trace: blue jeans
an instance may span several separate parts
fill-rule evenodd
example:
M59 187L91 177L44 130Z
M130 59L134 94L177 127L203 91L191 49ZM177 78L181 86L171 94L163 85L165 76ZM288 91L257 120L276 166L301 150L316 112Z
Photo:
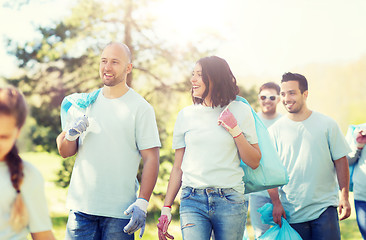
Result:
M263 196L254 195L250 194L249 197L250 217L255 236L255 239L257 239L265 233L271 226L267 224L263 224L261 220L261 215L258 211L258 209L267 203L272 203L271 199L269 197Z
M123 219L108 217L91 215L77 211L70 210L66 228L66 234L65 239L80 240L130 240L134 240L134 235L129 235L122 230L128 223L130 219Z
M302 223L290 224L292 228L293 228L299 233L303 240L330 240L328 239L336 240L340 240L340 232L338 216L337 209L336 207L328 207L320 216L320 217L314 220Z
M181 193L180 216L181 225L183 240L190 240L194 239L205 240L209 240L213 229L215 240L237 240L243 238L247 212L247 208L245 202L244 194L236 191L230 188L222 189L218 188L196 189L188 187L183 188Z
M355 200L354 202L355 202L356 217L359 229L363 239L366 239L366 202L364 201Z

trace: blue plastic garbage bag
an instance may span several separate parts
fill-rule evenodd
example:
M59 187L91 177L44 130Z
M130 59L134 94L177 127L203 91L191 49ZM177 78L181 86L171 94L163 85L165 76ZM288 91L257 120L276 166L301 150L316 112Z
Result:
M289 177L286 169L282 163L268 132L267 128L260 119L254 110L249 104L247 100L237 95L236 101L240 101L248 105L251 109L253 117L255 121L256 132L258 137L258 144L261 151L261 158L259 167L253 169L248 166L241 160L240 166L244 172L243 181L245 184L245 194L258 191L275 188L287 184L289 180Z
M98 89L90 93L74 93L65 97L62 102L61 105L61 121L62 129L63 129L66 123L67 113L71 106L74 106L82 109L86 109L90 104L94 103L101 89Z
M262 223L271 225L274 227L272 227L268 230L258 239L263 240L300 240L302 239L300 235L290 226L287 220L283 218L281 219L282 225L282 227L281 227L273 221L272 213L273 207L274 206L270 203L265 204L265 205L258 209L258 212L262 215L261 218ZM290 217L289 214L286 210L286 217L289 221Z

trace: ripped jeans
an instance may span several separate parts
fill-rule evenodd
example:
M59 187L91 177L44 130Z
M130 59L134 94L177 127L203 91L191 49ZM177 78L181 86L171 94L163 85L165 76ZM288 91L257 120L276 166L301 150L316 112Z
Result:
M229 188L216 188L196 189L189 187L184 187L181 193L180 218L183 240L190 240L194 239L209 240L213 229L215 240L237 240L243 238L247 213L247 207L245 204L245 199L244 194L240 193L233 189Z

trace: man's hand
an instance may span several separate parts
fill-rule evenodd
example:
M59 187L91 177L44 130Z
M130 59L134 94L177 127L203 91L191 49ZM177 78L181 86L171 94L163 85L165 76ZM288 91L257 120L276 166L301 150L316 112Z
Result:
M366 142L366 129L361 129L361 131L360 129L356 135L356 138L357 148L361 149L365 146Z
M273 204L273 212L272 210L273 221L279 225L281 227L282 225L281 218L282 216L285 220L286 218L286 214L284 209L281 203L277 204Z
M242 131L238 125L237 126L237 121L234 116L229 110L227 107L220 115L218 119L218 125L220 125L224 127L233 137L234 138L238 137L242 132Z
M349 201L342 198L341 197L339 204L338 210L339 214L339 220L343 220L348 218L351 214L351 207Z
M174 237L167 232L169 224L170 224L171 220L171 208L169 207L163 207L161 211L161 217L157 220L159 221L158 225L157 223L159 240L167 240L167 238L172 239L174 239Z
M142 198L138 198L134 203L130 205L124 213L125 215L129 215L133 214L129 222L124 228L124 232L129 234L130 235L137 231L137 230L141 228L140 234L139 236L141 239L144 233L146 217L147 215L147 211L148 201Z
M86 130L89 125L89 123L88 119L85 115L82 117L78 118L74 124L71 128L67 130L65 137L68 141L74 141Z

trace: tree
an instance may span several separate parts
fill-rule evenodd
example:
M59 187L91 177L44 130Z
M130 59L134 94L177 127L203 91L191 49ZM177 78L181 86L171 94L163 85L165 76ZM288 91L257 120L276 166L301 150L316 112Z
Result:
M62 21L48 27L39 27L38 30L42 37L22 45L11 40L8 41L9 51L19 59L19 67L24 70L24 75L7 80L11 83L19 87L30 100L32 113L38 125L31 134L37 146L41 146L48 151L56 151L54 139L60 131L59 106L64 96L74 92L89 92L101 86L98 71L99 56L102 48L110 41L124 41L129 47L133 55L134 69L133 74L129 75L128 84L133 85L149 100L158 99L155 97L164 94L170 95L176 91L182 91L187 86L183 83L184 77L171 78L171 70L188 72L186 66L208 51L200 52L192 45L183 50L176 48L173 44L161 39L154 33L153 18L146 13L149 5L147 1L137 1L127 0L120 3L98 1L100 0L79 0L73 9L71 15ZM165 100L160 98L159 105L164 104Z
M8 44L9 52L15 55L19 62L19 68L23 70L23 75L6 80L21 89L27 97L31 107L32 117L36 120L30 131L31 137L40 150L56 151L55 139L61 130L60 126L59 113L61 101L66 95L76 92L89 92L101 86L98 71L99 56L102 48L110 41L123 41L130 47L133 57L134 69L128 80L128 84L131 85L149 101L155 108L160 135L163 146L161 152L161 162L172 162L172 151L166 148L166 140L170 134L164 126L170 124L165 121L170 118L180 100L174 96L179 95L180 92L188 92L188 75L191 64L202 56L206 55L211 50L203 48L200 52L194 42L185 47L178 47L164 39L160 39L154 30L153 18L147 14L150 1L136 1L128 0L117 3L94 0L79 0L72 10L70 16L47 27L42 26L38 28L41 38L26 43L22 45L9 39ZM66 159L63 168L60 172L60 185L67 186L73 159Z
M133 58L134 68L133 73L129 75L128 84L132 86L154 106L162 145L161 151L159 181L153 193L160 196L165 192L174 156L171 146L171 140L176 114L183 106L190 103L189 89L190 85L188 81L192 64L202 57L212 53L214 48L208 50L204 40L189 43L183 47L159 37L154 24L154 17L148 14L151 1L143 0L127 0L118 2L112 1L90 0L79 0L71 12L70 16L50 26L37 28L42 38L21 45L16 42L9 40L9 51L19 59L19 67L24 70L24 75L7 80L22 90L28 98L32 111L32 115L36 120L37 124L32 127L31 136L37 146L43 150L56 151L55 139L61 130L59 116L60 105L64 96L76 92L89 92L101 86L98 71L99 56L103 47L110 41L123 41L131 50ZM63 166L59 173L59 185L64 187L68 186L72 169L74 158L64 159ZM219 43L220 39L212 36L203 38L210 42L209 46L214 46L215 42Z

